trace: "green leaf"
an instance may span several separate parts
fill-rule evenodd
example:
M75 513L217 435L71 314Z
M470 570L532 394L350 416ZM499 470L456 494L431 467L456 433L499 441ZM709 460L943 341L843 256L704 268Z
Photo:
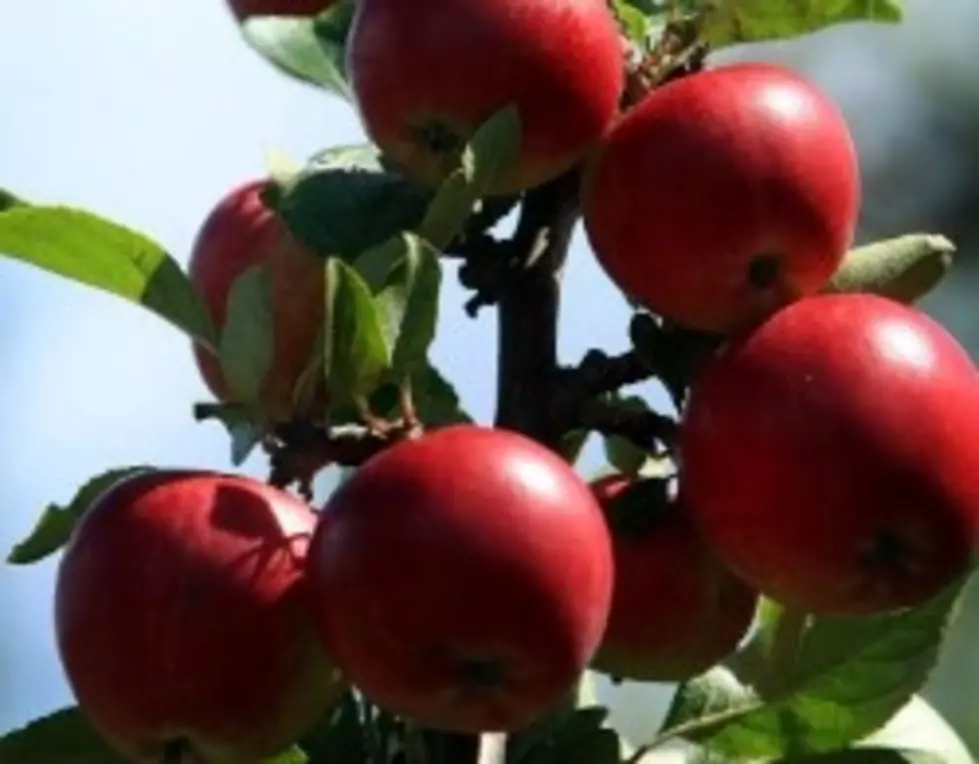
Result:
M611 6L621 28L629 39L645 48L650 30L650 25L646 15L637 5L627 0L612 0Z
M340 400L366 398L377 386L383 374L390 366L391 356L385 337L382 315L375 305L369 286L355 269L337 258L330 258L327 263L327 329L324 344L324 365L330 393Z
M717 668L681 686L668 713L661 737L682 737L703 745L715 752L744 759L820 753L844 747L880 728L903 706L925 682L938 657L942 640L952 618L961 589L960 583L922 607L893 614L862 618L825 618L816 620L805 636L793 675L778 697L762 698L728 668Z
M228 297L226 317L220 340L220 360L224 379L236 400L250 405L258 402L266 375L272 363L273 347L272 288L268 268L262 263L247 268L233 283Z
M771 764L975 764L966 746L947 722L919 696L915 696L881 730L858 742L853 747L820 754L781 758Z
M301 748L294 746L271 758L263 760L263 764L308 764L309 758Z
M398 238L404 255L389 273L384 286L374 299L377 310L384 318L384 333L391 352L392 373L397 378L408 375L424 363L436 330L441 273L438 253L430 244L411 234L403 234Z
M352 261L364 251L381 243L404 230L413 228L423 219L429 198L428 192L395 172L385 168L376 149L368 145L339 146L320 153L291 182L284 184L269 202L286 223L292 233L312 250L324 256L339 256Z
M345 50L346 40L353 17L354 0L339 0L316 18L282 16L251 16L241 26L243 37L250 46L283 72L303 81L323 88L347 100L353 100L345 69Z
M233 403L199 403L194 406L194 419L199 422L214 418L224 425L231 439L231 461L234 466L241 466L262 439L263 431L259 423L255 421L248 407Z
M113 469L91 479L81 487L68 505L62 506L51 504L45 508L34 528L26 539L14 546L7 559L8 563L19 565L36 563L57 551L68 541L77 522L97 498L114 485L139 473L151 471L151 467L141 465Z
M897 23L903 19L902 3L897 0L717 0L706 4L702 19L703 38L716 48L731 44L789 38L811 33L832 25L859 21Z
M940 235L910 234L852 249L846 256L841 266L823 291L874 293L906 304L915 302L936 287L951 269L955 247L951 241Z
M0 738L0 760L6 764L62 763L67 764L127 764L127 760L112 749L91 726L79 710L75 707L62 709L11 732Z
M200 341L212 351L216 346L216 332L202 301L179 266L160 246L141 234L81 210L58 206L38 206L16 204L0 211L0 253L25 262L85 285L105 291L141 305Z
M458 167L447 176L437 191L418 230L422 237L430 241L439 249L444 249L461 230L466 221L472 214L477 201L486 195L494 183L517 157L520 146L521 125L517 109L511 105L497 112L482 124L462 150Z

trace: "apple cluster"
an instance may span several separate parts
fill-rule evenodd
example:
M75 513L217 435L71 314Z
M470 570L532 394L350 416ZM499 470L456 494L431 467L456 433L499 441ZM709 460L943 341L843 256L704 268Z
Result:
M845 119L826 94L788 67L757 63L708 67L656 87L625 108L624 40L605 0L359 0L348 43L348 71L365 131L393 164L421 186L437 184L481 121L511 103L522 121L519 154L491 188L493 195L528 191L581 165L580 206L588 243L610 279L638 307L670 325L719 337L719 349L695 375L680 413L674 484L621 472L586 481L560 456L523 434L468 423L419 431L367 459L316 511L292 494L250 478L195 470L147 469L122 479L99 496L76 527L59 568L55 620L62 662L80 705L107 739L135 761L247 764L276 753L329 713L350 685L387 710L431 728L459 732L520 730L556 706L588 666L618 678L676 682L700 673L732 653L749 631L760 595L804 614L861 616L921 605L969 571L979 532L979 386L973 360L947 331L918 309L874 294L825 293L853 240L861 198L857 156ZM324 260L301 244L261 199L266 181L256 180L231 191L204 221L188 269L216 324L222 326L231 285L251 264L266 263L272 285L273 359L261 393L262 415L271 424L324 415L330 404L322 383L297 404L295 393L324 323ZM199 372L217 399L233 400L211 351L194 346ZM322 3L237 3L238 14L322 11Z

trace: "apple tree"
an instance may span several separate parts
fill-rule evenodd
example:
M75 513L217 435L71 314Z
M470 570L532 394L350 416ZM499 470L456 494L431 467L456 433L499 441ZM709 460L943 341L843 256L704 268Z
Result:
M976 552L979 523L979 389L975 364L948 331L913 305L949 272L954 245L939 234L917 233L856 245L862 191L857 152L842 112L805 74L765 61L719 64L713 53L747 42L798 37L838 23L901 21L899 3L850 0L230 0L244 40L280 71L356 108L367 141L325 148L300 167L278 165L228 191L201 224L185 268L151 238L91 212L0 193L0 253L147 308L188 336L188 354L214 398L188 405L188 416L227 429L231 462L226 473L149 465L109 465L65 505L51 504L7 560L17 566L61 554L53 598L58 652L77 703L0 737L0 760L13 763L144 764L601 764L667 761L962 761L947 751L948 727L918 694L937 660ZM572 364L557 357L562 271L579 221L593 256L633 309L627 353L593 350ZM495 309L498 327L496 420L476 423L428 352L441 327L467 316L438 314L445 261L456 261L469 315ZM657 735L630 741L617 732L592 687L594 677L675 684L675 694ZM649 379L661 382L676 410L660 411L623 389ZM587 438L603 438L607 468L585 475L575 463ZM257 448L269 456L267 482L233 472ZM340 478L325 502L315 502L311 482L326 470Z

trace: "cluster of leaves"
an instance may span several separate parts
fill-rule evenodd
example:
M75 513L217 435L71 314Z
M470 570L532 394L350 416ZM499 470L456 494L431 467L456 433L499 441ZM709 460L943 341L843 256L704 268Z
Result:
M961 591L958 585L923 608L871 619L822 619L808 624L775 683L765 673L786 614L766 602L755 637L726 664L681 685L658 733L649 740L626 742L607 726L607 713L586 690L530 729L509 739L507 761L522 764L602 764L654 760L661 747L683 740L689 761L895 761L959 764L964 758L940 719L917 694L934 665ZM505 108L484 124L462 151L456 168L434 192L424 191L400 176L371 145L336 147L315 156L299 172L282 175L268 201L300 240L324 258L328 286L326 319L320 351L310 361L310 374L323 374L342 420L365 407L384 416L397 409L399 390L411 387L421 419L430 424L467 420L452 387L427 360L438 323L438 296L442 280L440 257L462 235L484 232L500 217L484 214L484 191L518 149L519 115ZM159 245L139 233L80 209L29 203L0 190L0 253L142 305L215 352L240 404L205 406L200 414L220 418L233 434L233 462L240 463L262 436L249 412L271 358L270 289L261 267L243 274L232 288L226 324L218 331L178 263ZM797 36L837 23L861 20L896 22L902 14L895 0L613 0L616 13L638 50L652 52L672 25L693 25L697 38L715 48L736 43ZM353 11L353 0L342 0L315 19L257 18L243 24L245 40L283 71L344 98L352 97L344 69L344 46ZM408 762L414 731L350 693L331 717L275 764L336 761ZM855 250L831 290L873 289L910 300L933 286L948 267L949 243L934 237L912 236ZM100 741L77 708L67 708L0 738L0 761L73 761L82 764L114 764L121 760ZM47 506L30 536L11 551L8 562L27 565L52 555L65 543L78 517L105 487L142 466L107 471L84 486L67 506ZM606 456L612 467L629 473L662 468L662 457L614 434L606 439ZM635 354L653 364L660 349L649 318L638 314L631 331ZM609 400L625 410L648 411L644 400L612 393ZM587 432L577 429L566 437L567 452L573 459ZM889 273L875 266L880 246L888 247ZM916 729L910 737L886 724L896 718Z

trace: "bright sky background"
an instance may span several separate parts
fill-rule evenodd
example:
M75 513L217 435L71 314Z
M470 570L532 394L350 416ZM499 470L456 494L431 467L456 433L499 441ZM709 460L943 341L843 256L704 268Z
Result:
M320 148L363 139L355 114L347 104L283 77L245 46L221 0L172 0L160 4L123 0L34 0L0 5L0 185L34 201L74 203L149 233L184 263L196 229L217 199L233 186L263 172L263 151L273 147L301 160ZM0 385L0 557L29 530L45 503L68 500L82 481L109 468L134 463L229 469L227 438L217 424L196 425L189 414L193 402L206 398L184 337L158 319L128 304L0 257L0 343L5 361ZM72 701L54 652L51 605L55 559L26 569L0 565L0 733ZM436 362L456 384L472 414L484 421L492 417L495 315L490 309L475 323L460 313L464 296L449 271L443 301L444 316L434 353ZM581 245L579 235L567 274L560 350L565 361L576 361L588 347L625 349L628 310ZM854 58L843 56L808 71L848 104L872 99L879 113L897 107L895 89ZM875 125L867 151L886 150L890 123ZM261 476L263 463L253 459L248 470Z

